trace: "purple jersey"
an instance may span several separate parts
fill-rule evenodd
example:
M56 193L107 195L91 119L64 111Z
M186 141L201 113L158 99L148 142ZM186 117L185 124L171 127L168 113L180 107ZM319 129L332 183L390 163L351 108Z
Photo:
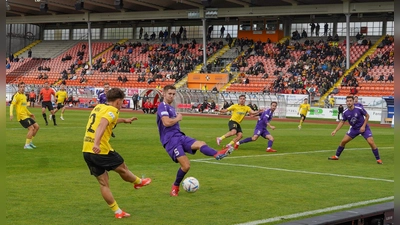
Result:
M106 93L104 91L99 94L98 95L98 102L101 104L105 104L107 101Z
M179 123L174 124L173 126L167 127L164 126L161 119L163 116L167 116L170 118L175 118L176 116L176 112L174 108L170 105L164 102L163 102L159 104L157 111L157 124L159 132L160 137L160 141L164 147L169 141L172 137L181 136L184 134L180 131L180 128Z
M355 105L353 106L357 107L364 108L362 104L358 102L353 104Z
M346 121L347 120L351 126L352 130L353 129L359 130L363 124L365 120L364 116L368 114L367 113L365 109L361 107L355 106L353 109L353 110L348 109L348 107L345 111L344 109L342 121Z
M256 129L266 129L267 123L268 123L272 120L273 116L273 112L269 109L265 111L260 115L260 116L256 125Z

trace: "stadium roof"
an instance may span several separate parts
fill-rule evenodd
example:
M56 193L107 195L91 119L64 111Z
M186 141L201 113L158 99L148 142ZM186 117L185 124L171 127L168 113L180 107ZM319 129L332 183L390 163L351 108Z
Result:
M115 7L116 0L6 0L6 23L43 23L66 22L103 21L132 20L159 19L187 19L189 10L203 10L205 7L218 9L218 17L247 17L262 16L309 15L313 14L326 15L349 13L366 13L377 14L381 13L394 12L394 0L287 0L117 0L123 1L123 5L119 7ZM76 10L75 3L83 1L83 10ZM40 9L41 4L47 4L47 8L46 12Z

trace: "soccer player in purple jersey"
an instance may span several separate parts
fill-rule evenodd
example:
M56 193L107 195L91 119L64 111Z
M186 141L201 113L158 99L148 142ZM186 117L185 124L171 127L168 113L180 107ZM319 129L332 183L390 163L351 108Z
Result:
M274 139L273 137L267 129L267 126L273 130L275 129L275 126L272 126L270 123L273 117L274 111L276 110L277 106L277 102L274 101L270 103L270 108L262 113L259 118L258 120L252 137L248 137L244 139L237 142L236 143L235 148L242 144L254 141L256 141L260 136L264 138L269 140L266 152L276 152L276 150L272 149L272 147Z
M347 109L344 110L342 119L339 123L336 128L331 134L333 137L340 128L341 128L346 120L350 123L350 129L343 138L338 148L337 147L336 155L328 158L330 160L338 160L345 147L347 143L359 135L362 135L366 140L370 146L378 164L382 164L382 160L380 158L378 149L375 143L369 126L367 123L369 119L369 115L364 108L354 105L354 96L347 96L346 101Z
M359 107L364 108L361 102L360 104L358 101L358 96L354 96L354 106L358 106Z
M195 154L198 150L205 155L212 156L218 160L219 160L231 154L234 148L231 146L219 151L209 147L204 141L199 141L185 135L180 129L179 121L182 121L182 114L176 113L175 108L171 105L176 94L176 88L172 85L166 85L163 89L163 95L164 99L163 102L159 104L157 111L157 124L160 137L160 141L168 154L175 163L179 163L180 167L177 172L176 179L172 186L170 194L172 196L178 196L179 186L181 182L189 170L190 168L190 163L189 159L186 155L186 153L191 154Z
M104 90L98 94L98 99L97 97L98 104L103 104L107 103L107 99L106 95L108 91L110 88L110 87L109 83L105 82L107 83L104 83Z

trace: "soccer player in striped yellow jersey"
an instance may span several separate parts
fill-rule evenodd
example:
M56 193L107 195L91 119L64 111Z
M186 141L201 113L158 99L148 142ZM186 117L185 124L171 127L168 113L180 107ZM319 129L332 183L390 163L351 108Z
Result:
M138 189L151 183L151 178L145 178L142 179L132 173L128 168L121 155L116 152L112 147L109 142L111 136L112 130L117 123L131 123L138 118L133 117L129 118L119 118L119 111L123 103L125 96L124 92L118 88L112 88L107 93L107 104L100 104L96 105L91 112L87 122L85 135L83 141L83 156L91 175L95 176L100 186L100 191L104 199L114 213L116 218L123 218L128 217L131 215L121 210L114 198L109 185L109 176L108 171L112 170L118 173L123 180L132 184L135 189Z
M14 95L10 105L10 120L12 121L14 117L13 115L14 107L17 115L17 119L23 127L28 129L28 131L25 144L24 149L32 149L36 148L32 141L39 129L39 125L35 122L35 117L27 108L27 97L25 94L25 83L21 81L18 85L18 92Z
M230 131L220 137L216 137L217 144L220 145L221 141L226 138L235 135L237 136L230 142L225 146L228 147L233 146L237 149L238 146L233 144L239 141L242 137L243 134L242 131L240 124L248 112L251 116L256 116L261 112L259 111L253 111L249 106L245 105L246 100L246 96L245 95L241 95L240 94L239 99L237 104L232 105L226 109L222 109L221 108L220 113L227 113L225 112L230 111L232 112L231 117L228 123L229 130Z
M306 118L307 114L310 110L310 104L308 103L308 99L306 98L304 99L302 104L300 104L297 115L301 114L300 115L300 122L298 126L298 129L301 129L303 123Z
M60 90L56 92L55 96L56 98L57 108L54 110L54 114L59 110L61 109L61 113L60 118L62 120L64 120L63 115L64 115L65 107L64 102L65 104L66 99L68 99L68 94L65 88L65 85L61 85L60 88Z

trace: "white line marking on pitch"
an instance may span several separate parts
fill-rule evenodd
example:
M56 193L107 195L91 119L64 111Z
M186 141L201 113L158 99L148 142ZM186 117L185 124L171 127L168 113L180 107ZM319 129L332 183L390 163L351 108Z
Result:
M330 176L339 177L352 178L356 179L371 180L375 181L394 182L394 180L385 179L379 178L363 177L359 176L345 175L326 173L316 172L297 170L291 170L289 169L275 168L258 166L242 164L223 163L219 162L201 161L196 161L199 162L213 164L241 167L253 168L271 170L288 172L297 173L309 174L318 175Z
M247 158L262 157L271 157L275 156L292 155L302 154L319 153L337 151L335 150L317 150L315 151L297 152L283 153L269 154L257 155L237 156L231 156L224 158L224 160L229 159ZM346 148L345 150L347 151L362 150L369 150L372 148ZM200 159L190 160L196 162L207 161L211 161L216 159L210 158L203 158L205 159ZM379 147L379 149L391 149L395 148L390 146L388 147Z
M389 196L391 197L388 197L376 199L365 201L353 203L342 205L330 207L327 208L310 211L282 216L271 218L261 220L253 221L237 224L235 225L256 225L265 223L269 223L279 221L286 219L293 219L305 216L308 216L323 213L349 208L365 205L373 203L386 202L384 201L394 200L394 196Z

